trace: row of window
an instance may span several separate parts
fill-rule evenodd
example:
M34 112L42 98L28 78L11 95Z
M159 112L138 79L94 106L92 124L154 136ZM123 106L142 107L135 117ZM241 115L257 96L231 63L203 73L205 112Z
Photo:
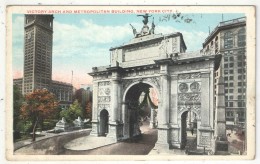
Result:
M234 117L235 115L235 113L231 111L227 111L226 114L227 117ZM242 111L238 111L240 112L236 112L238 118L239 117L244 117L245 115L246 114Z
M224 58L224 62L231 62L231 64L234 60L234 56L228 56L230 57L226 56ZM237 55L237 60L238 62L241 61L239 62L245 61L246 57L245 55Z
M246 86L246 82L237 82L237 86ZM234 85L233 81L232 83L225 83L225 87L229 87L227 86L232 87L234 86Z
M238 75L237 78L239 80L246 80L246 76L244 75ZM234 77L232 76L226 76L228 77L224 77L225 82L226 81L230 80L234 80ZM246 73L245 71L244 73Z
M246 88L241 89L243 88L238 88L237 91L239 93L245 93L246 92ZM233 93L234 91L234 89L225 89L225 93Z
M242 73L246 73L246 69L244 68L239 68L238 70L237 68L237 73L241 74ZM226 75L227 74L233 74L234 72L234 70L232 69L228 70L224 70L224 74Z
M234 63L233 62L231 63L226 63L224 64L224 68L233 68L234 67ZM246 64L246 62L242 62L240 61L238 62L237 63L237 67L244 67Z
M244 95L238 95L237 98L237 100L241 100L246 98L246 96ZM228 96L225 96L225 99L228 100L233 100L234 98L234 96L232 95Z
M224 36L224 48L229 49L229 48L233 48L234 44L233 45L234 40L233 36L234 38L234 36L232 32L230 31L229 31L225 33ZM243 28L238 31L237 44L238 47L244 47L246 44L246 39L245 28Z
M239 101L237 102L225 102L225 106L228 107L234 107L235 103L236 103L237 106L235 107L245 107L246 105L247 104L243 101Z

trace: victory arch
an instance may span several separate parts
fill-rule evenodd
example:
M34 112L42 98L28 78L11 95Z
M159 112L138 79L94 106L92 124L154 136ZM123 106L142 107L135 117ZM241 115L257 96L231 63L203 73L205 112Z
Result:
M140 130L138 124L138 115L132 103L137 101L141 93L145 90L152 88L155 90L158 97L158 106L156 120L152 119L155 112L151 108L151 120L156 126L150 126L158 129L158 138L155 146L166 149L177 148L181 148L185 141L185 126L186 122L184 119L190 111L196 115L197 123L197 147L202 148L211 149L214 145L213 141L219 133L216 132L216 105L214 84L215 76L215 72L218 68L221 59L221 55L204 55L199 52L186 53L186 46L183 37L181 33L174 33L166 35L158 34L154 34L154 26L150 29L144 21L144 25L140 33L137 33L133 26L134 38L127 43L110 49L110 66L94 67L90 74L93 78L93 97L92 120L92 128L91 135L111 137L118 141L140 135Z

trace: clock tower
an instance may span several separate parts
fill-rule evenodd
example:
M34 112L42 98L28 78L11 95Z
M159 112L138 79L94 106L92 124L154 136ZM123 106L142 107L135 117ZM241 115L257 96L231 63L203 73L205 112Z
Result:
M24 36L24 67L23 90L23 95L31 92L35 89L39 89L43 88L50 89L52 81L52 55L53 33L53 19L54 19L53 15L25 15L24 30L25 31Z

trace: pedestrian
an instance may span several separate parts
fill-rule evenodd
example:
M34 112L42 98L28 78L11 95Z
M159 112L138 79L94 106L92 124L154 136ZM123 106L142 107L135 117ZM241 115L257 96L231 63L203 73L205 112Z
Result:
M192 137L194 132L193 128L192 127L191 131Z

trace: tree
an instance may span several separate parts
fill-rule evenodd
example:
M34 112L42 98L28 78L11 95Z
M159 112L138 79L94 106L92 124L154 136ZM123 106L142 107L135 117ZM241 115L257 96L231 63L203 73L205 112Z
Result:
M22 93L20 92L18 86L14 85L13 88L13 125L14 135L14 139L16 139L20 134L20 130L17 129L19 129L18 126L20 120L19 115L20 117L20 109L22 105L22 103L24 100Z
M75 119L79 117L83 117L82 108L80 104L77 99L73 102L74 103L70 105L69 109L65 109L60 113L61 117L64 117L66 121L69 121L67 122L72 123Z
M86 118L89 118L91 121L92 117L92 101L89 101L86 106Z
M32 141L35 141L36 136L35 134L37 126L40 120L47 119L45 118L50 118L55 115L55 114L57 111L58 103L56 99L54 94L49 92L47 89L37 89L33 91L35 92L30 93L25 96L25 102L22 106L20 112L21 112L20 117L25 120L31 120L32 122L33 128L33 132Z

